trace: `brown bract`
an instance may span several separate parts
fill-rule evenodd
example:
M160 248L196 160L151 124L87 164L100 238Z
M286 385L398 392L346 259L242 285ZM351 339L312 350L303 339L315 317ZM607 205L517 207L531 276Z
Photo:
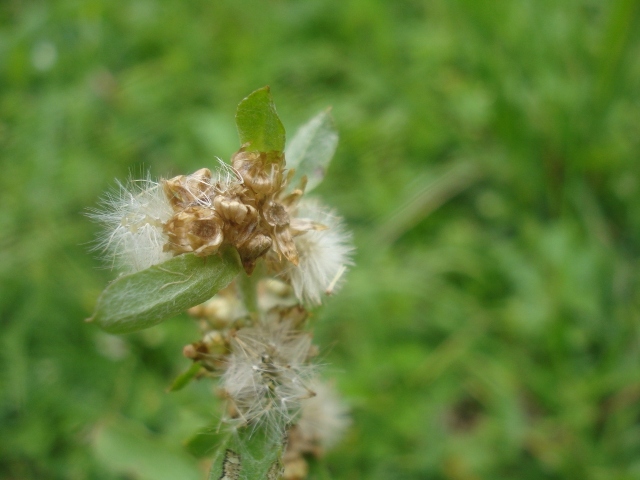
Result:
M262 195L266 196L276 194L281 190L283 182L284 155L277 152L268 152L246 151L244 145L240 150L233 155L231 161L233 167L242 177L246 186L252 190L257 195Z
M211 197L214 193L214 187L211 183L211 171L207 168L203 168L187 176L183 175L177 176L169 180L164 181L163 189L175 211L193 205L207 205Z
M232 168L237 177L234 181L213 179L210 169L203 168L190 175L181 175L165 181L163 187L175 214L162 226L169 240L163 249L175 255L192 252L200 256L215 254L223 244L233 245L238 251L246 272L251 275L258 259L268 254L272 265L288 262L297 266L299 259L293 237L318 226L290 219L290 212L303 193L304 185L287 196L282 195L288 179L283 176L285 163L283 154L279 152L266 152L246 151L244 145L231 159Z
M213 209L199 206L190 206L174 214L172 218L165 224L163 229L169 239L169 243L164 246L165 251L170 251L176 254L193 252L198 256L207 256L217 252L224 239L224 222Z
M316 446L313 442L305 438L298 427L295 425L288 431L288 440L285 452L283 456L283 462L285 469L283 477L284 480L305 480L308 476L309 470L309 466L305 456L309 454L317 458L321 457L323 453L321 449Z

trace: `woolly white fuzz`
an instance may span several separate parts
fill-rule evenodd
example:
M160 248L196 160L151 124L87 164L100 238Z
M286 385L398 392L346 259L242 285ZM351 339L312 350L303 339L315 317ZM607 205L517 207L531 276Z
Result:
M173 210L161 186L148 178L143 180L131 181L126 186L118 181L118 190L107 194L101 201L101 209L90 212L90 217L103 224L104 230L98 241L95 249L103 253L111 266L115 266L128 273L142 270L171 258L171 253L162 251L167 238L163 231L163 224L171 218Z
M280 435L287 425L293 421L300 409L302 401L315 395L307 386L315 367L307 363L311 347L311 336L307 333L294 330L288 322L273 322L239 330L231 338L231 353L228 359L228 365L223 377L223 385L228 397L233 403L238 419L245 423L266 425L267 429Z
M225 193L230 187L241 184L244 181L237 171L233 169L233 167L220 158L216 157L218 165L216 169L213 171L214 177L211 184L215 184L218 193Z
M307 441L318 445L326 450L332 448L340 439L351 422L346 405L342 403L337 393L332 385L315 380L309 385L317 395L304 402L299 421L297 425L303 438Z
M294 238L299 257L299 263L296 268L292 268L287 272L295 293L298 299L309 304L319 305L323 296L335 292L340 286L344 274L348 266L354 265L351 258L354 248L351 241L351 235L344 229L341 218L315 201L303 201L298 207L295 216L300 219L307 220L323 225L326 229L308 231Z

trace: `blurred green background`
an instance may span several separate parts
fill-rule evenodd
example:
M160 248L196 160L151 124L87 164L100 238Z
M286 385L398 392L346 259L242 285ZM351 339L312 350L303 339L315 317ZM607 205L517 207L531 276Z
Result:
M640 249L640 4L635 0L432 0L268 0L2 0L0 16L0 479L204 479L208 459L196 459L183 445L195 430L215 424L220 413L209 382L198 382L177 393L165 393L173 377L189 365L180 348L199 337L192 320L180 317L138 334L115 338L85 323L102 288L114 277L87 249L98 228L82 215L118 179L150 169L153 176L171 176L215 164L215 155L227 160L239 146L233 119L238 101L268 83L288 132L330 104L342 139L326 180L317 192L342 212L355 233L358 256L344 289L317 314L317 337L328 370L351 405L353 424L339 449L326 458L334 479L640 479L640 306L638 264Z

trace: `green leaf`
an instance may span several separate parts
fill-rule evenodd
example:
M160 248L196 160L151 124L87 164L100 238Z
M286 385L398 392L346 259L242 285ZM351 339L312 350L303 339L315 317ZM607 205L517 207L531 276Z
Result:
M284 439L282 435L275 435L262 427L246 427L238 429L230 434L219 448L211 468L209 480L233 480L248 479L277 480L281 478L282 468L281 458L284 450Z
M338 142L338 134L330 113L332 109L328 108L315 116L297 130L293 138L287 146L285 156L288 168L296 170L291 186L296 187L303 176L307 176L307 183L306 190L309 191L316 187L323 179L327 168L335 152Z
M221 432L218 423L200 429L185 442L185 446L188 452L197 458L201 458L211 456L212 452L215 452L222 443L227 441L228 434L225 432Z
M277 114L269 87L267 86L255 91L241 101L237 108L236 123L241 144L249 143L248 151L272 152L273 151L280 152L284 151L285 141L285 129Z
M172 384L169 388L168 391L172 392L181 390L183 388L199 373L202 368L201 364L195 361L188 369L176 377Z
M94 433L93 440L93 447L96 457L111 471L128 477L143 480L163 480L188 479L197 480L201 478L201 473L197 466L197 462L178 448L174 450L165 445L161 441L150 434L141 424L123 419L117 419L99 427Z
M219 255L204 257L198 257L193 254L180 255L170 260L135 273L119 277L108 286L99 297L94 315L87 321L93 321L106 331L112 333L127 333L151 327L170 317L178 314L193 306L204 302L230 283L242 269L236 250L228 248Z

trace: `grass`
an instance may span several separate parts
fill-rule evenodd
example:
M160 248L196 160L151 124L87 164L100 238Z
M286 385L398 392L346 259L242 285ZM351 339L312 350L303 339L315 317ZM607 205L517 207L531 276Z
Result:
M638 265L640 249L640 185L638 175L640 83L640 8L634 0L431 1L205 1L7 0L0 7L0 475L8 479L154 479L198 477L208 464L189 455L181 444L197 429L217 423L211 384L195 383L179 393L164 393L176 374L188 366L180 350L198 334L185 316L137 334L114 338L81 321L90 314L100 291L113 276L86 250L97 229L83 214L114 181L150 169L154 177L186 173L230 156L239 147L233 117L239 99L268 83L288 132L330 104L342 137L337 155L318 193L339 209L355 232L358 260L343 291L318 314L317 339L338 385L352 406L353 426L340 448L326 458L335 479L640 479L640 307Z

